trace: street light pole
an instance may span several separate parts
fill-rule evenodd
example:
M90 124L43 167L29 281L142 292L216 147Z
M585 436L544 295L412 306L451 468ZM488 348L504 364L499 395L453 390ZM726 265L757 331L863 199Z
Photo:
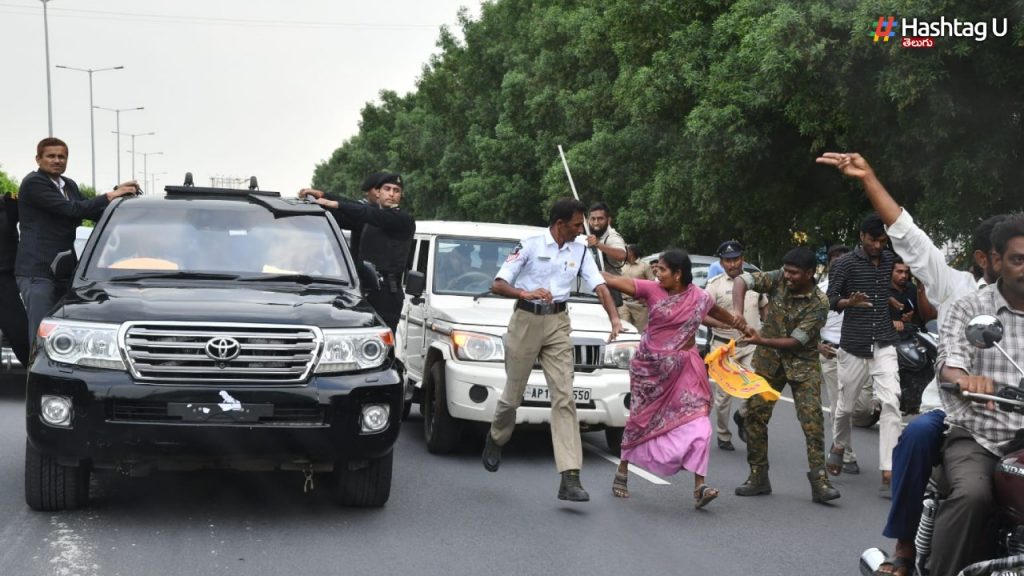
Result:
M48 31L47 2L50 0L41 0L43 6L44 26L45 59L46 69L47 91L48 125L49 137L53 137L52 106L51 80L50 78L50 59L49 54Z
M168 172L160 172L156 173L150 174L151 178L149 189L151 193L155 193L156 187L156 182L159 182L158 176L166 175Z
M133 155L133 160L136 154L142 155L144 159L144 174L143 183L148 184L147 180L148 178L148 155L161 155L164 153L162 151L158 152L136 152L133 147L132 153ZM135 175L133 171L133 178ZM134 160L133 163L134 166Z
M125 133L125 135L130 136L132 144L131 148L132 156L132 164L131 179L136 179L135 162L135 147L134 145L136 136L144 136L155 135L155 132L149 132L147 133L141 133L137 134Z
M88 73L89 83L90 124L91 149L92 159L92 185L95 190L96 186L96 158L95 143L94 120L93 89L93 73L112 70L121 70L125 66L120 66L97 69L85 69L60 65L56 65L55 68L86 72Z
M143 110L145 107L125 108L115 109L98 106L93 106L93 108L108 111L115 112L116 118L116 128L115 132L117 136L116 144L117 148L117 179L119 184L121 182L120 159L120 134L121 134L119 122L119 116L122 111L128 111Z

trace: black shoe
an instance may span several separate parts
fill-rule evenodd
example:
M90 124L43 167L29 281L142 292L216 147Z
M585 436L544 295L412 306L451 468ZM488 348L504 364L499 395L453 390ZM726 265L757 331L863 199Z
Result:
M727 440L718 440L718 449L726 451L735 451L735 448L731 441Z
M745 443L747 442L747 433L745 425L745 420L738 410L733 415L733 419L737 426L739 439Z
M772 491L767 468L755 467L751 467L750 475L743 485L735 489L735 494L739 496L747 496L770 495Z
M842 468L843 473L848 474L854 475L859 474L860 470L858 463L854 461L843 463Z
M816 503L824 503L841 497L839 491L830 484L825 468L818 468L807 473L807 477L810 482L812 490L812 501Z
M568 470L561 473L561 482L558 493L558 499L576 502L586 502L590 500L590 496L583 488L580 482L579 474L579 470Z
M485 469L491 472L496 472L500 466L501 458L501 446L497 445L488 430L486 437L482 458L482 462Z

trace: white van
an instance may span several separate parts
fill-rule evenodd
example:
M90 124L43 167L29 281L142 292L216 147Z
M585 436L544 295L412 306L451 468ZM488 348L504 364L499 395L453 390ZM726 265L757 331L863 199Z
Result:
M443 221L418 221L411 257L411 268L425 274L427 286L421 298L407 297L397 332L396 352L404 363L412 397L420 402L427 448L434 453L455 451L459 444L464 422L490 423L505 384L504 340L515 302L491 293L489 289L499 268L521 239L545 232L544 228L503 224ZM581 281L568 300L575 355L574 395L581 428L592 430L605 429L609 448L618 451L630 404L628 365L640 341L636 328L624 322L624 331L614 342L608 343L611 325L595 294ZM545 379L538 365L530 376L523 403L517 412L517 424L549 424L550 406Z

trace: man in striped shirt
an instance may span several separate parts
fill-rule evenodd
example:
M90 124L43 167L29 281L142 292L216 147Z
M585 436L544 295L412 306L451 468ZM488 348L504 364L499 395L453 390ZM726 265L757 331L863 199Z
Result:
M839 259L830 271L830 280L827 293L831 309L844 312L838 361L839 365L839 399L833 421L833 445L828 457L828 469L831 474L838 475L842 472L843 454L851 445L852 416L858 391L866 380L870 380L882 409L880 418L879 455L882 480L880 495L889 498L892 466L892 453L901 432L901 417L899 407L898 359L894 345L899 339L890 317L888 300L895 255L885 248L888 240L882 220L877 213L872 213L862 223L860 229L860 245L851 253Z

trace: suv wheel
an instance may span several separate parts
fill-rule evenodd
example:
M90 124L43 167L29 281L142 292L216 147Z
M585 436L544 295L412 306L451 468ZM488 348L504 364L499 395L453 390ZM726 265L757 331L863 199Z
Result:
M392 479L393 457L393 452L389 452L386 456L368 461L365 467L352 470L348 462L342 461L336 465L335 473L335 481L336 499L341 505L355 507L381 507L389 500Z
M458 446L461 430L460 423L451 416L447 409L446 386L444 372L444 362L436 361L431 366L429 373L429 380L423 388L423 397L420 408L423 413L425 442L430 453L449 453L454 451Z
M624 428L613 427L605 428L605 436L609 451L616 456L621 456L621 444L623 436Z
M86 506L88 502L90 473L86 466L64 466L59 464L54 457L41 453L26 439L25 482L25 501L32 510L43 511L73 510Z

